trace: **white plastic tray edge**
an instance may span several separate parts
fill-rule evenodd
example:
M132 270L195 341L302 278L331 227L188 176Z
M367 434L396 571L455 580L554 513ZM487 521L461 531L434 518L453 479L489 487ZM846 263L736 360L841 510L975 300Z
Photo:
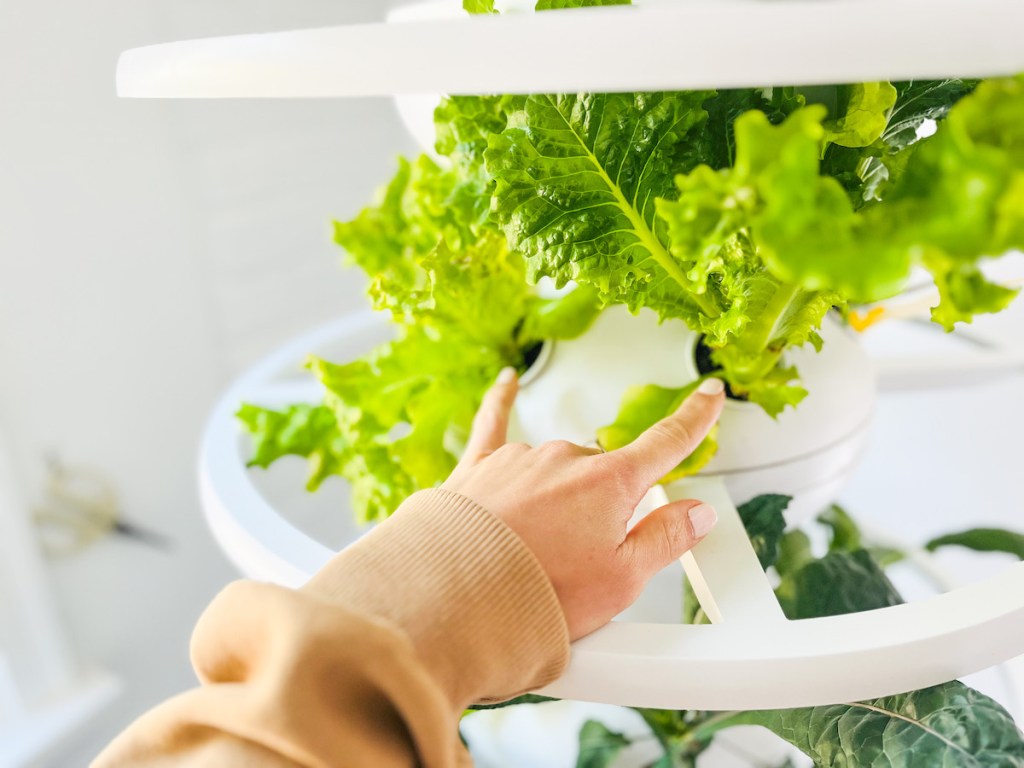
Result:
M1024 47L1020 43L1020 29L1024 28L1024 4L1002 0L972 0L968 13L962 0L862 0L739 2L694 1L648 7L610 7L549 13L367 24L184 41L128 50L119 58L117 84L119 96L140 98L351 97L427 93L500 93L669 90L794 85L1013 74L1024 69Z

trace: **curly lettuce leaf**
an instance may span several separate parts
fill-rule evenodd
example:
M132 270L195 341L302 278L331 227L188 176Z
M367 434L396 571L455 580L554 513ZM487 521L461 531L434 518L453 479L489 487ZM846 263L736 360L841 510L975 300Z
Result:
M400 157L397 171L391 182L379 193L375 202L349 221L334 223L335 240L347 253L349 262L362 269L370 278L370 295L377 309L394 309L405 292L428 289L428 274L421 264L441 243L457 251L477 244L486 227L488 213L475 197L459 194L465 177L457 169L445 168L425 155L411 161Z
M337 239L371 279L370 293L377 309L388 310L399 329L398 338L362 359L341 365L314 358L309 367L327 389L326 406L315 412L327 427L296 448L286 427L304 412L300 409L276 419L251 415L242 424L257 436L257 458L266 465L282 454L284 444L311 459L316 483L331 473L342 476L353 485L353 506L360 521L382 520L410 493L442 483L454 466L482 396L503 366L524 369L532 346L552 338L571 338L585 331L601 309L594 290L578 289L556 299L540 299L527 281L523 257L510 250L503 234L492 225L480 191L488 186L482 160L484 128L475 134L469 123L478 118L494 128L504 124L503 100L473 99L449 100L440 108L466 115L466 124L451 132L442 145L451 162L445 166L427 157L400 162L397 174L376 202L350 222L336 224Z
M327 477L340 473L341 468L351 454L351 447L340 432L334 413L324 405L295 404L279 411L244 403L235 415L252 436L252 454L247 466L265 468L284 456L297 456L309 459L308 491L316 491Z
M631 5L632 0L537 0L535 7L535 11L553 10L574 8L591 7L622 5Z
M342 475L351 480L354 475L363 481L363 495L354 499L357 516L364 521L386 518L412 491L432 487L444 480L453 469L483 393L505 362L497 351L481 345L461 345L431 337L422 329L410 328L397 340L379 348L366 359L339 365L315 357L308 365L327 390L326 405L333 411L340 431L352 447L353 458L364 462L346 464Z
M468 211L472 231L477 232L484 228L495 228L491 215L491 197L493 182L484 165L484 155L490 135L501 132L506 127L509 113L521 104L522 96L450 96L444 98L435 110L434 118L436 139L435 150L454 166L452 187L448 197L448 204L457 210Z
M663 228L655 218L655 199L672 193L672 157L676 148L706 115L700 107L707 93L537 95L528 97L522 109L510 115L508 129L492 138L486 155L487 169L497 179L492 207L511 247L525 255L531 281L547 275L560 286L572 281L598 288L604 302L623 302L633 309L648 305L664 317L685 317L697 325L703 304L711 315L718 311L690 288L684 273L665 246Z
M497 95L491 96L456 96L446 96L434 111L435 138L435 149L441 155L455 158L462 162L474 164L483 163L483 154L487 147L490 135L502 132L507 125L508 115L520 101L522 97Z
M440 234L433 225L424 230L412 223L429 218L422 215L421 193L424 188L423 178L436 179L438 170L428 158L412 163L404 158L400 158L397 172L387 186L379 191L375 201L349 222L334 222L334 241L345 250L349 263L359 267L372 278L385 274L388 279L405 283L415 282L419 273L414 261L415 254L427 252L435 247Z
M834 178L820 175L820 147L826 136L823 126L824 109L816 105L796 111L780 126L772 126L764 116L754 111L741 117L736 123L738 154L733 173L748 185L754 198L749 234L769 271L782 282L793 284L805 290L834 292L846 300L873 300L892 295L901 288L910 270L910 253L891 242L891 233L885 227L868 227L854 210L844 189Z
M969 322L975 314L1001 311L1019 292L988 282L978 266L983 259L1024 247L1024 75L986 81L952 107L932 138L920 143L888 198L871 211L875 219L888 218L890 230L897 231L934 277L940 293L940 303L933 311L933 319L951 331L957 322Z
M470 14L488 14L497 13L495 6L494 0L463 0L463 9Z
M821 110L800 109L776 127L760 112L749 112L734 124L737 139L735 165L717 171L705 165L677 177L678 198L658 200L658 215L667 227L671 252L678 262L688 265L687 277L699 290L716 292L724 311L701 324L715 360L732 391L762 405L772 416L801 400L807 393L794 383L796 371L780 363L783 350L807 343L820 347L819 327L827 311L841 300L839 294L814 281L805 287L772 273L761 258L766 254L762 228L780 240L787 235L773 231L773 210L786 206L790 185L801 194L818 179L816 151L821 139ZM806 167L796 173L779 167L793 159Z
M843 103L837 116L826 121L824 139L827 144L835 144L845 147L866 147L880 138L888 125L890 112L894 106L898 96L896 88L888 82L872 82L843 86L837 89L839 98Z

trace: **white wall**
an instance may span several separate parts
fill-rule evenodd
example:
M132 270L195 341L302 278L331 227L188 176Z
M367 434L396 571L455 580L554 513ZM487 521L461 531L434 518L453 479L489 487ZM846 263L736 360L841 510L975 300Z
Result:
M195 446L206 411L233 372L289 335L362 303L362 282L338 271L338 251L330 242L330 219L353 213L391 172L394 154L410 148L388 102L120 102L113 95L113 67L122 48L182 37L319 25L381 16L386 4L369 0L173 0L0 0L0 432L7 434L26 496L40 487L44 454L96 465L117 479L128 519L169 534L178 544L170 556L115 539L54 565L52 574L70 632L83 655L124 676L128 694L74 751L57 757L52 765L77 765L143 708L191 683L186 644L193 621L207 601L234 573L214 546L200 516L194 481Z

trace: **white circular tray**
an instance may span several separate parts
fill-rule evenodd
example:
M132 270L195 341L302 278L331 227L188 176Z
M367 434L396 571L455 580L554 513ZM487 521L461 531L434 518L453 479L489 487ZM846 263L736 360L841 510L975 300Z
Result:
M1011 74L1024 70L1024 3L1008 0L691 0L686 2L580 9L570 11L421 20L412 15L392 22L192 40L129 50L122 55L117 72L118 94L127 97L184 98L262 97L346 97L425 93L499 93L661 90L824 84L849 82ZM441 5L458 8L459 0L447 0Z
M984 669L1019 654L1024 647L1024 563L1014 565L991 579L934 598L861 614L793 622L784 619L724 485L717 479L695 480L673 491L709 501L720 511L720 524L684 564L710 615L717 615L721 624L702 626L618 621L574 644L571 664L563 677L542 692L560 698L648 707L715 710L800 707L869 699L933 685ZM391 332L378 316L351 316L294 341L243 376L226 394L213 413L204 438L200 466L202 496L208 519L222 547L247 576L293 586L301 585L334 554L331 550L292 524L259 493L244 463L249 448L233 416L242 400L277 406L298 400L316 401L320 392L295 378L304 355L340 343L348 356L357 355L388 337ZM923 375L941 379L942 370L929 362ZM1012 369L1020 362L1010 358L1005 364Z

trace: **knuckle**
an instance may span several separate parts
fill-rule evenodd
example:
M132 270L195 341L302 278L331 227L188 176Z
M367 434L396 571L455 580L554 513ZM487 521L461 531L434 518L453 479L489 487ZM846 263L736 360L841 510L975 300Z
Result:
M690 450L694 443L694 436L693 432L688 425L677 419L668 419L657 423L651 428L655 435L660 437L680 450Z
M498 453L510 455L516 455L524 453L532 449L528 444L521 442L510 442L502 445L495 451L496 455Z
M577 454L579 451L579 447L569 441L561 440L554 440L543 444L540 448L542 452L556 456L568 456Z
M610 454L605 457L604 468L609 475L619 495L630 495L640 481L640 473L638 468L634 463L624 459L622 455L616 454Z
M691 537L688 523L681 516L669 515L664 515L659 519L662 540L664 544L666 559L671 559L679 552L685 550Z

